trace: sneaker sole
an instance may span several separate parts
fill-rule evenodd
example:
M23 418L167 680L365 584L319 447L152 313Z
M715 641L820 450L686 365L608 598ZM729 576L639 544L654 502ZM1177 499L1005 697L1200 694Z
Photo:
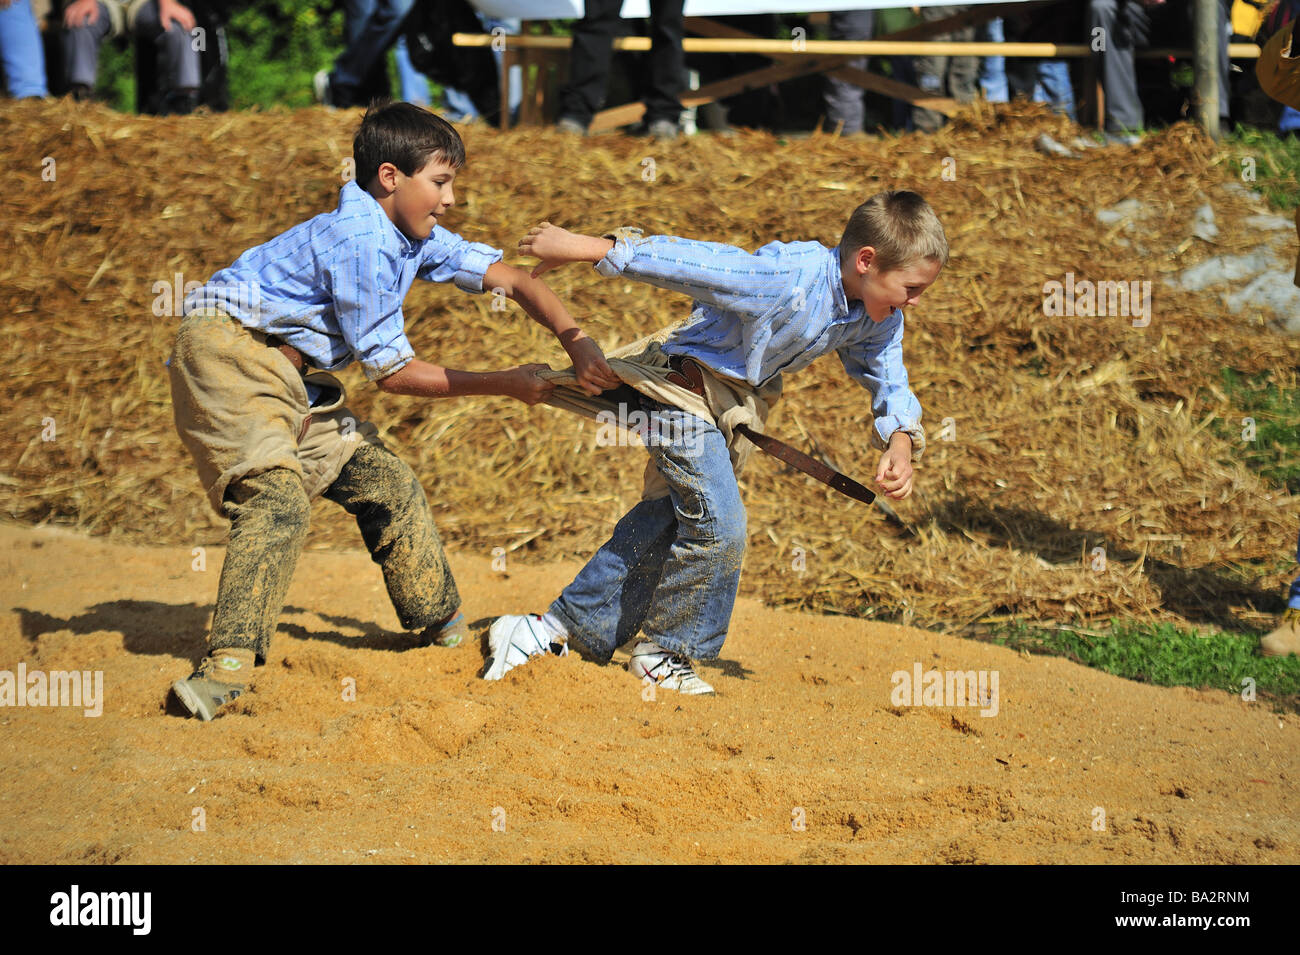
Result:
M488 644L493 657L493 661L484 674L483 680L500 680L511 667L507 666L507 659L511 644L508 633L504 634L504 647L500 647L499 627L509 618L502 617L495 621L490 628ZM531 631L531 621L529 625Z
M181 704L190 712L191 716L196 716L203 721L211 721L212 715L203 704L202 700L189 686L187 680L173 682L172 690Z

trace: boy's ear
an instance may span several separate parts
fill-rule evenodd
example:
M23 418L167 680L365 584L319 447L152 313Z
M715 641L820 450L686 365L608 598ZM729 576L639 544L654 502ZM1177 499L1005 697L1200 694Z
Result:
M870 246L865 246L859 249L855 257L855 265L859 274L864 274L868 270L875 259L876 255L876 250Z
M395 190L397 181L397 175L399 171L393 162L384 162L379 165L374 182L384 194L390 193Z

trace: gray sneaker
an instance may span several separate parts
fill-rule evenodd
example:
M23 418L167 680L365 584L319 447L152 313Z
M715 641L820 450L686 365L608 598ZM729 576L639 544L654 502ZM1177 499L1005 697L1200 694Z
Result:
M560 131L568 134L585 137L587 134L587 128L585 124L571 117L563 116L556 121L556 128Z
M211 721L221 707L237 698L245 691L253 664L250 653L238 656L225 652L220 651L202 660L198 669L187 679L174 682L172 690L180 702L193 716L197 716L203 721Z
M661 119L650 123L647 129L647 134L652 138L660 141L675 140L680 134L679 124L670 120Z
M690 661L681 655L670 652L650 641L643 640L634 647L626 669L640 680L650 679L664 689L674 690L688 695L713 694L715 689L696 674Z

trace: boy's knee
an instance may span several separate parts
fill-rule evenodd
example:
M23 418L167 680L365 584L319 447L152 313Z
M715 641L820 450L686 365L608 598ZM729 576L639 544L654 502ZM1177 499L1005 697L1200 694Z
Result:
M721 557L738 559L743 557L747 543L747 519L743 508L724 508L717 513L713 522L713 534L710 549Z
M349 496L358 499L391 504L398 504L424 492L412 468L404 461L386 448L363 442L355 451L340 475L340 483L348 486Z
M277 539L290 540L305 534L310 520L310 502L300 477L295 473L283 468L275 468L234 481L225 492L225 509L232 522L245 523L251 520L256 521L260 533L270 534Z

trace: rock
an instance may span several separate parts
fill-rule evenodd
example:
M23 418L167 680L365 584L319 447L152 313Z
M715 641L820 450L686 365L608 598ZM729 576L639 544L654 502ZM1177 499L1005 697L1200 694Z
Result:
M1211 205L1207 202L1198 208L1194 214L1192 222L1192 234L1204 241L1211 242L1218 237L1219 231Z
M1110 209L1106 210L1099 210L1096 214L1098 221L1107 226L1114 225L1123 221L1135 219L1146 213L1147 209L1145 204L1133 197L1120 202Z
M1250 277L1270 269L1277 269L1281 259L1267 251L1257 251L1249 254L1239 256L1227 255L1215 256L1182 272L1179 276L1165 280L1171 285L1190 291L1198 291L1214 285L1226 284Z
M1243 223L1249 228L1259 231L1282 230L1290 230L1294 227L1292 221L1285 216L1270 214L1258 214L1247 217Z
M1075 159L1080 158L1079 154L1059 142L1044 132L1035 139L1035 147L1040 151L1050 156Z
M1228 181L1221 184L1221 188L1226 192L1239 197L1248 199L1256 204L1260 204L1260 197L1258 193L1239 182L1233 181Z
M1293 334L1300 333L1300 289L1293 283L1293 272L1289 268L1285 271L1269 271L1259 275L1242 289L1228 294L1225 300L1228 307L1233 313L1243 313L1262 308L1272 310L1278 323L1288 332Z

